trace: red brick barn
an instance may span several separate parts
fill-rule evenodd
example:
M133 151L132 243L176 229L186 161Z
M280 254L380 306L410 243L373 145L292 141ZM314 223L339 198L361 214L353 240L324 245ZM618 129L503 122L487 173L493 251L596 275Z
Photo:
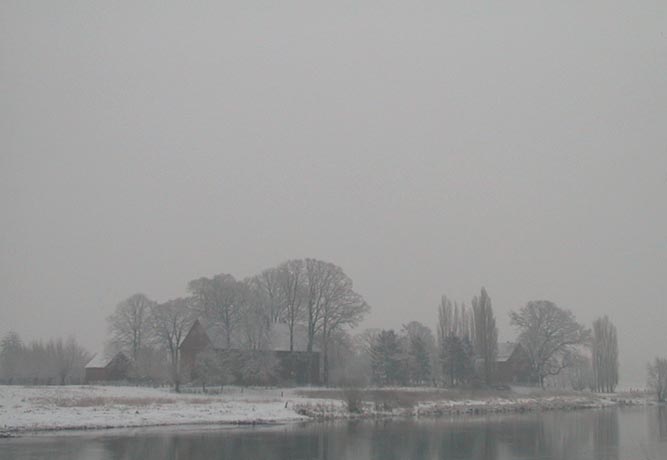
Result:
M296 351L290 351L284 348L284 344L273 343L269 349L257 350L244 350L237 348L228 348L221 329L201 319L196 319L180 347L180 353L181 371L186 378L191 380L195 378L197 357L200 353L212 350L229 364L230 372L237 382L241 383L240 368L243 362L248 360L265 361L275 363L275 372L268 384L292 384L303 385L320 383L320 357L318 352ZM275 325L278 329L281 325Z
M120 352L110 358L106 358L103 354L99 353L92 358L85 367L85 383L103 382L127 380L131 365L131 361L124 353Z

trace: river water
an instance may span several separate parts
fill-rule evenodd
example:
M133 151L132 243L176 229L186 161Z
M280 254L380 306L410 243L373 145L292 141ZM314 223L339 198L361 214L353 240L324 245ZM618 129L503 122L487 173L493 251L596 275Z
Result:
M211 459L255 460L288 459L296 460L317 459L338 460L375 459L380 460L473 459L477 460L546 459L667 460L667 407L649 407L538 413L476 417L449 417L434 419L398 419L371 421L316 423L251 428L201 427L121 430L30 436L0 440L0 460L19 459L87 460L188 460Z

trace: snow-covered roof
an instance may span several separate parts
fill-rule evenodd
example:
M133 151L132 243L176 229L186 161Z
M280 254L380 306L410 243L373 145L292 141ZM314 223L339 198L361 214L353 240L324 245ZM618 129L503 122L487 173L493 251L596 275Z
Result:
M498 351L496 361L500 362L507 361L511 357L515 350L518 344L513 342L498 343Z
M93 356L93 358L86 364L85 368L105 368L112 361L113 357L109 358L105 357L103 353L98 353Z

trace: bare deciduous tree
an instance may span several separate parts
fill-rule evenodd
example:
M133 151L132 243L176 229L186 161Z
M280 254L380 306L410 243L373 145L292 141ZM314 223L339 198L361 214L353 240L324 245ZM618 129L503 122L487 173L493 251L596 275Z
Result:
M588 342L590 338L590 331L576 321L574 314L570 311L559 308L552 302L544 300L527 302L529 303L517 312L510 312L511 324L519 330L519 338L530 358L534 377L543 388L545 377L558 374L564 369L574 364L574 359L577 354L577 347Z
M594 378L595 391L613 393L618 382L619 376L618 369L619 365L618 358L618 345L617 332L616 328L606 315L594 321L593 326L593 332L592 355Z
M197 354L192 371L193 371L193 379L202 385L202 390L205 394L207 390L206 386L210 384L216 383L221 385L227 382L230 378L229 364L225 356L220 354L216 350L209 348Z
M307 344L307 351L312 352L317 334L321 326L322 310L322 305L324 301L328 284L330 283L333 273L326 262L313 259L306 259L305 262L306 290L305 288L306 298L305 304L306 308Z
M287 325L289 332L289 350L294 351L294 335L296 326L303 318L303 313L306 294L306 284L305 265L303 260L290 260L280 265L277 269L277 274L280 296L283 303L282 314L282 319Z
M182 298L178 298L153 306L151 313L151 317L156 339L163 349L169 355L171 377L175 387L175 391L180 391L180 346L185 338L192 323L193 318L191 304L191 299Z
M305 280L308 286L303 290L306 294L306 320L308 339L307 350L312 352L316 338L320 338L322 344L323 372L323 382L328 383L328 344L333 333L345 327L356 325L370 309L363 297L354 291L352 280L345 274L341 268L331 263L313 259L305 259Z
M472 323L471 314L465 304L454 303L443 295L438 310L438 356L443 377L451 386L466 382L473 372L473 354L471 338L472 332Z
M574 357L572 366L569 370L567 377L571 388L577 391L582 391L588 388L594 389L593 366L589 357L583 355L579 355Z
M482 362L482 368L483 378L486 384L490 384L493 375L498 346L498 332L490 298L483 286L479 297L474 297L472 302L473 322L473 341L475 354Z
M60 338L52 339L45 343L38 341L34 341L25 346L17 333L11 332L2 339L0 346L0 352L2 376L10 383L51 384L56 382L62 385L69 383L79 383L83 381L84 367L92 356L72 337L65 340Z
M667 399L667 359L656 357L654 361L648 365L648 386L650 390L654 392L658 401L664 403Z
M332 282L330 285L323 304L322 323L321 329L323 360L323 382L327 385L329 372L328 352L331 339L335 333L347 327L353 327L357 325L370 310L370 307L365 301L362 296L355 292L353 288L351 279L344 274L340 268L336 267L335 271L336 275L332 277Z
M245 283L238 283L236 301L239 307L240 319L238 325L241 335L239 339L243 348L249 350L262 350L268 348L271 340L270 338L271 328L274 323L274 315L275 311L272 304L267 302L267 298L262 290L251 280Z
M25 347L18 333L14 331L9 331L2 339L0 343L0 376L6 379L11 384L18 375L21 367L21 362L23 358Z
M241 319L241 311L239 299L242 289L232 275L224 274L220 274L209 278L204 277L188 282L188 289L193 298L194 306L200 314L204 315L209 321L219 324L225 333L225 339L227 348L232 348L232 337L235 327Z
M118 304L113 314L107 318L108 321L114 347L132 357L134 363L138 362L141 349L147 344L151 331L150 316L150 312L156 303L150 299L145 295L140 293L131 296Z
M47 351L47 346L41 341L33 341L25 347L25 353L21 361L21 369L18 373L20 377L26 381L35 384L45 383L52 384L55 374L52 356Z
M283 299L283 293L281 288L280 275L280 271L278 267L263 270L260 274L251 277L246 282L260 299L266 310L271 323L276 323L280 321L283 316L283 312L285 308L285 303Z
M459 304L448 299L447 296L443 295L438 310L438 339L450 336L466 337L471 338L472 332L472 321L471 314L465 304Z
M351 335L345 330L340 330L331 336L328 347L329 377L329 383L338 386L361 386L368 383L368 379L370 375L370 369L366 366L367 362L362 355L363 351L355 347L355 341Z
M76 372L82 377L83 368L92 356L82 347L81 347L73 337L70 337L65 341L58 339L50 341L47 345L47 352L51 357L51 361L55 369L61 385L65 385L69 376Z

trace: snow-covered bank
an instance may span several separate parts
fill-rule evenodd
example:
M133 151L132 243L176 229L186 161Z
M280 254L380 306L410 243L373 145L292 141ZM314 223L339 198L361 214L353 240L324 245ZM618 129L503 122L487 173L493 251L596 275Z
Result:
M356 395L336 390L301 392L299 394L309 393L319 395L321 401L332 400L339 392L338 399L353 400L356 411L347 411L347 404L338 405L323 403L301 405L295 404L297 412L315 419L324 420L348 418L409 417L434 417L447 415L521 413L535 411L594 409L619 406L644 405L650 403L644 394L628 394L559 393L532 389L526 392L483 392L418 388L402 388L388 389L356 390ZM325 397L327 393L331 394L330 398Z
M434 416L458 414L476 414L531 411L536 410L567 410L625 405L645 404L647 400L637 395L549 394L472 394L434 389L386 389L364 390L292 389L244 389L228 386L220 395L177 394L168 389L109 386L38 386L32 387L0 386L0 433L12 433L30 431L90 429L201 424L250 424L283 423L311 420L405 416ZM348 409L348 402L356 399L356 408L351 413Z
M167 389L158 389L135 387L95 386L38 386L32 387L10 386L0 386L0 432L82 429L91 429L188 424L224 424L280 423L307 420L306 416L297 414L290 406L294 404L293 399L281 397L281 390L234 391L214 396L203 395L177 394Z

